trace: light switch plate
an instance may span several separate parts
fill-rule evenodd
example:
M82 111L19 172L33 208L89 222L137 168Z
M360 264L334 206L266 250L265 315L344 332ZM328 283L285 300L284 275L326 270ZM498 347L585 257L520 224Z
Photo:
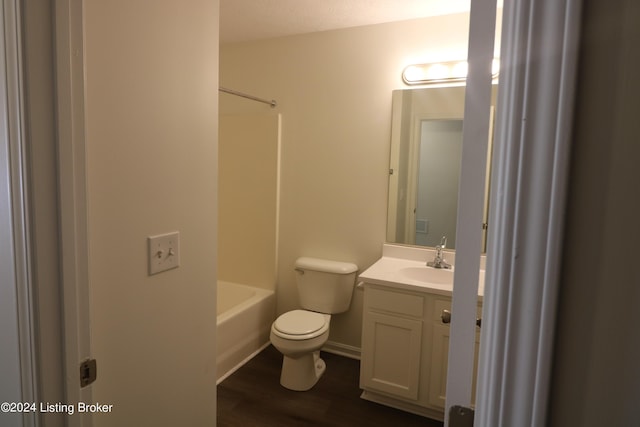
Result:
M179 231L170 233L148 237L149 275L153 275L167 270L179 267L180 263Z

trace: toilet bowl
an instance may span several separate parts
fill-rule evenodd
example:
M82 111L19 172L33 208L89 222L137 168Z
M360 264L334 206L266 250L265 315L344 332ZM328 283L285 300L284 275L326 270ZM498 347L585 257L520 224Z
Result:
M283 364L281 372L280 383L286 388L297 391L305 391L310 389L315 385L326 369L324 361L320 358L319 351L328 339L329 333L330 315L304 310L293 310L278 317L272 326L270 336L271 344L283 354Z
M320 356L320 350L328 339L331 314L346 312L350 306L357 268L356 264L305 257L296 259L295 269L297 273L296 282L302 309L293 310L280 315L271 326L270 341L283 355L283 359L280 383L286 388L298 391L306 391L313 387L327 368Z

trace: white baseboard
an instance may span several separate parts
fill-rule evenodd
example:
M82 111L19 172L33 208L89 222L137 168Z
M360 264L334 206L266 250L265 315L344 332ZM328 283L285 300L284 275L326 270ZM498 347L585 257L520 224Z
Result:
M361 348L331 341L327 341L321 350L330 353L335 354L353 359L360 360L361 356Z

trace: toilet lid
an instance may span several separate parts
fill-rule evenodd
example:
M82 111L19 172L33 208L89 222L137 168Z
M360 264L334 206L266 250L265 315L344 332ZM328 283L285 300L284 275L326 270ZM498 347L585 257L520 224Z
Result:
M274 325L277 330L288 335L306 335L320 330L325 324L325 317L323 314L302 310L294 310L283 314L276 319Z

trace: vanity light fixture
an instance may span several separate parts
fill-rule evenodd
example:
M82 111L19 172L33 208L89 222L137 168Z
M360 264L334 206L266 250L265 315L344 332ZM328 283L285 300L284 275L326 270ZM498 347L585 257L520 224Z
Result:
M435 84L464 82L467 76L468 66L466 61L451 61L445 62L409 65L403 70L402 77L404 82L408 85L416 85ZM499 59L494 59L492 63L492 77L497 78L499 71Z

